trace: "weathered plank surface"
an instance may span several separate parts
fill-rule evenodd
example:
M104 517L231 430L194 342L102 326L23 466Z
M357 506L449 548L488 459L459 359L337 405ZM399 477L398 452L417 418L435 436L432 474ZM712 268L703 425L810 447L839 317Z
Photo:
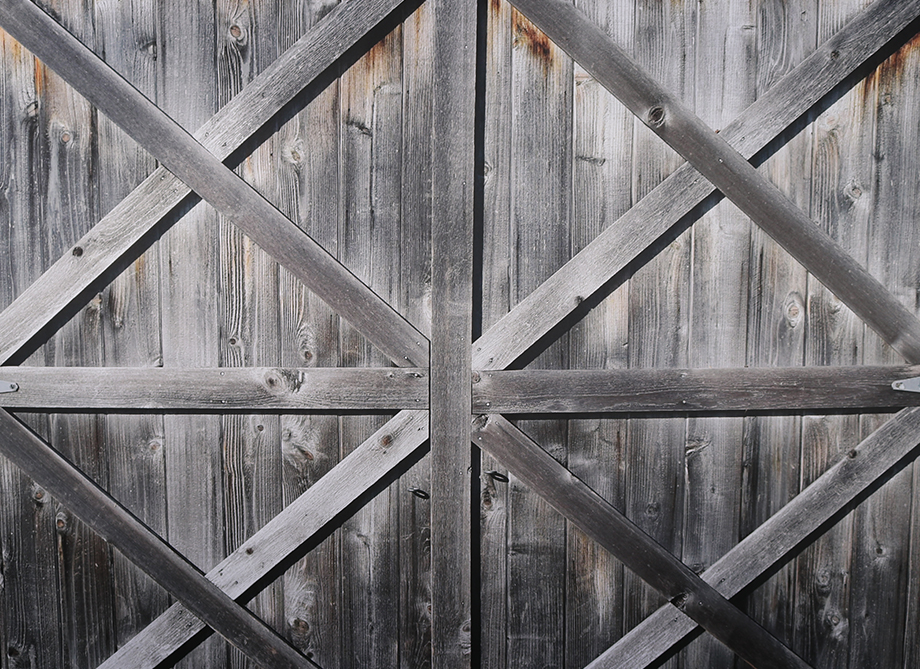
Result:
M479 380L473 386L473 411L479 413L669 412L771 410L800 411L814 409L898 408L920 404L920 394L893 390L891 382L920 375L920 366L874 366L706 369L558 370L479 371Z
M257 533L208 573L208 577L234 599L243 597L280 564L286 564L291 555L325 530L383 477L402 466L407 459L420 457L420 451L428 436L427 412L401 412L353 451ZM124 669L131 667L156 667L204 629L182 606L173 605L170 609L106 661L101 667Z
M18 392L0 394L0 406L7 408L180 411L205 410L212 412L234 411L337 410L427 409L428 369L406 368L290 368L264 367L164 368L16 367L1 375L19 383Z
M164 493L164 425L162 415L108 415L104 416L103 441L106 446L109 493L156 533L165 537L167 512ZM159 250L154 246L103 289L99 316L101 323L104 364L114 366L146 366L162 364L159 299ZM156 89L156 25L153 7L127 5L123 3L99 3L95 5L95 48L105 55L106 61L146 95L154 97ZM98 214L105 214L113 209L156 168L155 161L103 115L95 114L97 164L94 169ZM114 598L116 629L115 648L125 643L166 609L170 602L168 593L119 552L112 550L113 588L121 595Z
M0 360L9 360L71 303L103 276L108 268L147 236L157 223L181 202L191 191L163 168L159 168L73 247L80 247L80 255L65 254L46 275L31 285L4 311L0 324ZM223 160L232 153L273 115L399 5L397 0L385 2L348 2L329 14L328 19L301 39L225 109L203 124L196 136L216 156ZM157 42L153 40L141 45L151 56L156 57Z
M542 448L501 417L480 417L475 423L473 435L476 443L500 460L555 508L667 597L673 605L702 625L711 633L751 664L760 667L808 667L805 663L738 610L699 577L587 486Z
M471 412L471 348L473 328L474 175L478 14L476 3L465 0L430 0L435 18L433 45L435 53L431 147L434 153L432 161L431 276L431 364L429 401L431 465L431 547L432 665L449 669L477 666L472 657L472 557L470 416Z
M32 3L14 0L0 14L2 24L138 142L199 195L236 225L358 328L396 362L423 365L427 363L427 343L420 333L332 256L244 182L178 124L130 86L83 45ZM203 120L188 125L195 129Z
M569 254L574 256L612 224L632 205L632 174L633 116L576 64L573 104L573 196ZM572 523L567 523L567 544L565 666L583 667L624 633L623 565ZM625 494L627 420L592 417L569 420L567 435L567 462L570 470L617 509L624 510ZM628 341L628 286L621 286L568 331L568 367L594 370L626 368L630 349L621 343ZM633 4L600 2L579 3L584 11L630 49L633 44L636 8ZM474 385L474 401L482 412L482 403L476 401L479 384Z
M790 503L744 539L702 575L703 579L714 586L726 597L731 597L775 564L788 558L788 553L865 491L881 476L906 464L904 459L916 455L920 422L920 408L910 408L903 411L855 448L839 456L827 471L806 487ZM648 666L693 630L695 625L684 615L676 615L668 605L660 609L633 629L616 644L589 665L593 669L633 666Z
M604 234L599 237L559 272L533 292L474 346L474 367L504 368L522 354L518 334L525 329L538 339L667 230L678 219L712 192L711 185L688 164L681 169L651 197L641 201ZM826 42L798 68L787 76L738 120L721 130L720 135L745 156L750 156L765 145L782 129L810 107L846 75L906 26L918 13L918 4L877 2L838 34Z
M0 423L3 439L0 445L4 455L12 460L91 527L165 587L201 619L254 660L267 666L290 667L306 667L311 665L296 650L202 575L192 564L156 535L63 457L6 412L0 412Z

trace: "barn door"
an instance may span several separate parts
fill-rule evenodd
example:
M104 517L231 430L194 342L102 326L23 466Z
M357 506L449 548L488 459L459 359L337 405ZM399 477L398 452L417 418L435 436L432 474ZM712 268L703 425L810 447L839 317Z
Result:
M354 0L337 5L210 118L186 118L194 136L177 123L182 104L165 96L171 115L147 99L69 31L29 0L3 0L0 25L161 164L0 313L0 361L19 364L93 292L138 259L160 234L161 308L170 360L160 365L9 367L0 386L0 406L13 411L165 412L171 429L189 436L185 450L168 448L172 470L200 474L165 496L173 514L193 516L214 495L200 448L235 430L278 433L285 457L307 467L323 454L291 448L292 429L335 430L342 458L274 509L266 491L251 493L244 523L192 539L174 526L149 528L102 486L86 452L61 453L7 410L0 410L3 455L167 591L177 601L100 666L158 666L191 651L209 627L261 666L353 666L349 640L371 637L371 664L454 666L645 666L660 661L700 628L708 640L689 652L687 663L729 667L736 656L757 667L824 666L824 651L786 633L772 608L731 599L789 560L843 512L912 461L920 435L920 408L904 408L889 420L865 419L851 448L819 458L783 450L783 430L802 433L803 412L887 411L919 403L910 391L920 367L842 364L840 357L801 354L803 312L838 300L911 365L920 364L920 320L868 269L879 256L854 257L845 233L823 228L844 213L803 209L801 194L783 192L748 161L766 147L795 142L803 118L860 68L868 71L912 34L920 2L877 2L852 15L763 91L743 90L755 25L752 10L728 2L730 30L715 26L715 11L637 18L642 3L590 3L583 8L558 0L385 2ZM366 527L419 513L424 533L383 554L361 529L353 532L359 555L344 569L397 568L408 551L414 569L391 596L416 617L389 619L385 608L326 613L337 622L319 633L267 595L248 603L305 554L342 560L316 546L401 475L407 497L368 513ZM193 330L226 286L273 280L288 310L251 319L262 324L308 310L338 324L339 359L317 365L317 325L297 338L300 364L221 364L270 336L226 318L227 349L211 356L166 333L171 318ZM332 160L349 167L329 182L339 202L323 189L324 159L310 158L301 139L244 159L304 106L322 95L333 68L353 65L375 74L344 75L338 91L346 135ZM698 48L694 90L664 67L653 76L618 44L623 24L666 27L667 20L692 24ZM262 159L310 173L308 216L294 217L270 197L285 185L249 183L225 165ZM165 229L203 215L195 196L218 212L222 240L216 258L243 269L222 283L195 282L210 258L199 251L200 238ZM403 23L403 79L398 95L372 42ZM890 657L909 666L916 602L901 606L901 648ZM400 142L376 141L387 108L403 118ZM779 305L783 330L759 322L751 291L756 263L761 314ZM238 16L228 16L227 38L245 54L249 29ZM199 567L221 551L196 552L233 533L232 550L205 573ZM226 490L245 485L245 474L218 464ZM198 663L242 662L214 644ZM652 615L602 628L602 621L626 609ZM785 499L748 501L743 531L734 509L763 490ZM571 111L606 120L604 129L573 125ZM349 169L372 163L375 182L366 188ZM589 601L602 612L578 627L578 605ZM323 243L323 215L335 218L334 249ZM274 596L293 597L308 587L294 578ZM278 422L284 412L317 415L313 422ZM855 203L868 185L854 179L845 194ZM88 430L77 420L63 421L65 438ZM662 528L677 506L684 507L680 528ZM387 219L402 227L398 243L382 228ZM851 640L850 662L871 652ZM814 299L783 287L805 281ZM404 270L416 281L387 290ZM674 317L682 300L693 303L692 315ZM340 635L325 656L322 634ZM218 58L233 76L242 61ZM9 658L23 653L9 632ZM364 118L358 110L369 96L376 102ZM661 139L688 162L663 153ZM386 213L395 193L400 216ZM55 141L74 141L65 125ZM159 16L160 27L186 17ZM693 92L696 114L682 103ZM823 625L838 626L828 607Z

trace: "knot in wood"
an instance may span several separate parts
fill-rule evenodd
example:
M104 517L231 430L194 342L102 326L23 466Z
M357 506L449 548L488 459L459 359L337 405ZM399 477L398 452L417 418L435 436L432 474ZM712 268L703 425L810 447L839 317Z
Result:
M650 127L655 128L661 127L664 123L666 114L664 108L660 105L655 105L649 111L647 117L647 122Z

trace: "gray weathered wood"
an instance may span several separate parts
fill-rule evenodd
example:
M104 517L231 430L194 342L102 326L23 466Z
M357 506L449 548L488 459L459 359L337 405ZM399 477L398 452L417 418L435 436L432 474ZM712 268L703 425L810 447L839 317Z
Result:
M469 667L478 664L471 656L473 620L471 610L474 562L471 551L472 536L470 463L471 347L473 328L473 306L474 150L475 146L477 42L477 3L469 0L430 0L435 14L434 45L435 49L432 133L431 293L431 347L432 359L430 377L431 518L432 666L451 668Z
M294 368L258 367L178 369L169 368L16 367L0 373L4 380L8 377L21 385L18 392L0 394L0 406L7 408L62 409L85 409L123 411L261 411L427 409L428 370L413 368Z
M16 301L5 310L0 319L0 360L9 360L62 311L152 230L159 221L188 195L189 189L161 167L73 247L80 249L79 255L65 254L48 273L22 293ZM398 0L383 2L345 2L273 64L270 68L229 105L200 128L196 136L218 158L225 159L285 104L399 5Z
M897 408L920 405L920 394L893 390L891 382L920 375L920 366L849 366L829 367L691 369L567 370L479 371L479 380L473 384L473 412L478 413L679 412L712 411L716 412L781 410L796 412L818 409Z
M267 666L307 667L311 664L285 641L235 602L204 576L189 562L150 530L69 462L7 413L0 410L0 424L3 432L0 447L4 455L12 460L56 498L165 587L197 616L254 660Z
M397 363L423 366L427 364L427 340L384 301L292 222L223 164L191 135L140 93L74 37L28 0L11 0L0 12L0 21L5 28L122 128L200 196L252 238L259 246L291 271Z
M685 214L712 192L710 183L689 165L683 167L631 210L517 306L510 314L494 325L473 347L474 367L504 368L626 265ZM718 133L746 157L752 156L868 57L884 45L920 13L920 2L892 2L878 1L857 17L750 107L744 114ZM519 336L525 329L529 336L525 339Z
M165 494L164 418L160 415L109 414L99 418L103 423L101 436L107 450L108 492L160 536L167 536L167 514ZM144 366L162 364L158 246L153 246L101 292L101 303L107 308L98 309L104 357L102 363L108 366ZM95 46L110 64L146 95L153 96L156 90L156 49L144 48L155 42L156 28L154 6L120 3L95 3ZM97 139L94 175L98 212L105 213L111 210L156 168L155 161L103 115L95 114ZM115 645L110 652L127 641L169 607L169 593L117 551L110 551L113 571L113 589L121 595L114 598L116 629Z
M473 433L474 442L489 452L542 496L554 507L666 596L676 607L699 623L748 662L757 667L808 667L806 663L773 638L725 599L710 585L705 582L576 477L548 453L503 418L495 416L477 418Z
M788 557L789 552L842 509L893 467L913 453L920 440L920 408L907 408L848 453L843 454L832 466L781 510L744 539L703 574L702 579L716 587L725 597L731 597L772 566ZM676 615L671 607L662 607L588 666L593 669L633 666L648 666L696 627L685 615Z
M428 417L425 411L406 411L392 419L289 505L269 523L209 572L208 576L232 598L239 598L307 542L325 529L381 478L402 465L405 460L421 455L420 448L428 438ZM122 669L158 666L204 627L180 605L174 605L103 664L100 668Z

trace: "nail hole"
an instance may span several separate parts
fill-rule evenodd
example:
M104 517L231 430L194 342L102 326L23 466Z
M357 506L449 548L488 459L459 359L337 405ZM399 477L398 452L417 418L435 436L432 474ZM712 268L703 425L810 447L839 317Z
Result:
M72 255L75 257L81 257L83 254L84 250L79 246L75 246L72 251Z

